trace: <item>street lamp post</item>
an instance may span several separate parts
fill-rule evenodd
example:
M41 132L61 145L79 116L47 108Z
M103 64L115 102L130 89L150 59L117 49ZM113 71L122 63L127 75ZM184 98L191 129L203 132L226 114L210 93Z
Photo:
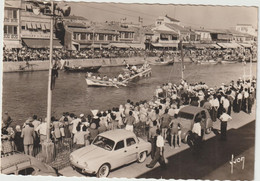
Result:
M44 158L46 163L49 163L53 161L55 156L54 145L51 140L50 138L51 118L51 113L52 93L52 89L54 85L53 78L53 70L54 66L53 61L53 38L54 18L56 17L55 10L56 10L62 13L63 16L69 16L71 9L68 5L66 5L62 8L58 7L56 3L54 7L54 3L53 0L50 2L52 3L36 1L35 2L29 1L28 2L33 4L34 8L33 10L34 14L39 15L41 11L44 15L50 16L51 23L50 30L50 41L49 62L49 66L48 85L47 106L47 116L46 135L46 139L42 144L42 155ZM50 13L46 13L46 9L50 10ZM61 14L58 15L60 18Z
M48 163L52 162L54 160L55 154L54 149L54 145L51 140L50 137L50 131L51 117L51 113L52 95L52 91L51 86L52 82L52 77L53 59L53 35L54 17L54 4L52 0L51 5L51 16L50 14L51 19L50 36L50 42L49 61L49 69L48 82L48 86L47 105L47 138L45 142L43 143L42 148L42 153L45 158L45 162Z

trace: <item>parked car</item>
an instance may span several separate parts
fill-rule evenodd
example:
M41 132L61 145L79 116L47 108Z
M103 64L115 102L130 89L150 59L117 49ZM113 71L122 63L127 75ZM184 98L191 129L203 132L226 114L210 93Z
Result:
M137 161L140 163L144 162L151 151L151 144L136 136L133 132L121 129L116 129L118 130L113 130L104 132L98 135L93 141L90 145L84 147L72 152L70 156L70 160L72 167L76 169L82 173L92 174L96 174L97 177L107 177L111 170L132 162Z
M2 174L11 175L31 175L50 176L56 176L61 175L50 166L42 162L31 156L21 153L17 152L13 152L3 155L1 155L1 172Z
M178 113L178 120L182 126L181 136L182 142L187 143L187 140L190 132L193 128L195 121L196 120L204 121L205 125L205 133L208 134L212 131L213 123L213 122L207 109L202 108L200 107L190 106L186 106L182 108L181 108ZM196 119L199 117L201 119Z

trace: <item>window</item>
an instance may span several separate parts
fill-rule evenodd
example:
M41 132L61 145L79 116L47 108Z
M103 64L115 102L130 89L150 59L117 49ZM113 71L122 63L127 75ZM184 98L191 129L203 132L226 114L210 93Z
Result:
M93 40L93 34L90 34L90 40Z
M10 10L8 10L8 18L12 18L13 16L13 12Z
M12 34L13 33L12 28L12 26L8 26L8 34Z
M176 36L172 35L172 40L177 40L179 38Z
M13 19L17 19L17 11L15 10L13 10Z
M122 140L118 142L115 147L115 150L118 150L124 148L124 140Z
M14 30L13 34L17 35L17 26L14 26L13 29Z
M128 147L132 145L136 144L136 142L134 138L130 138L126 139L126 142Z
M74 33L73 36L73 40L76 40L76 33Z
M7 34L8 32L8 28L5 24L4 26L4 34Z
M18 172L19 175L33 175L35 171L34 168L30 167L23 169Z
M24 30L25 30L25 26L21 26L21 29Z
M130 38L129 35L129 33L125 33L125 38Z
M81 40L85 40L86 39L86 35L87 34L83 33L81 35Z
M104 34L99 34L99 40L104 40Z
M8 18L8 10L5 9L4 12L4 18Z
M110 41L112 41L112 35L108 35L108 38L106 38Z
M160 34L160 39L163 40L168 40L168 35L164 34Z

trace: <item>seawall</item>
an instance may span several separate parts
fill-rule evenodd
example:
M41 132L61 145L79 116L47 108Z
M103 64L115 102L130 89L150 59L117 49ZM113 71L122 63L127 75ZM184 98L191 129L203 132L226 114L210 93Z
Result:
M69 62L69 66L80 66L84 67L101 66L105 67L122 66L126 63L125 62L129 64L130 65L134 65L143 64L144 62L144 58L142 57L132 57L128 58L110 58L90 59L66 59L68 60L65 60ZM38 71L45 71L49 69L49 62L50 61L47 60L43 61L29 61L28 63L24 62L3 62L3 71L4 73L13 72L17 72ZM149 62L153 62L159 58L157 57L148 57L145 59ZM185 58L183 62L191 62L189 58ZM175 58L175 62L180 62L180 58Z
M90 59L71 59L65 60L69 62L69 66L74 66L72 65L86 67L96 66L100 66L100 65L105 67L108 66L120 66L124 65L124 61L125 62L131 65L143 64L144 62L144 58L142 57L133 57L129 58L110 58ZM50 61L47 60L43 61L29 61L28 63L24 62L3 62L3 71L4 73L9 72L16 72L37 71L41 71L48 70L49 66L49 62ZM157 57L149 57L145 59L149 61L154 61L159 58Z

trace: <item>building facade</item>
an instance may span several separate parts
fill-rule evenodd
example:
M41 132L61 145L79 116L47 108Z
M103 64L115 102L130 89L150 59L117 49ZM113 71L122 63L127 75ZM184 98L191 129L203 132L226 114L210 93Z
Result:
M8 49L15 48L21 48L22 46L21 42L20 23L21 3L18 1L5 1L4 14L4 47Z

